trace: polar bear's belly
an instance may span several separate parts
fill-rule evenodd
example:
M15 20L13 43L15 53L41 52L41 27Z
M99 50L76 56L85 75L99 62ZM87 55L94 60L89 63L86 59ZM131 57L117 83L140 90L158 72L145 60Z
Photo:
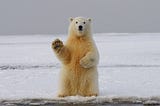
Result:
M69 64L68 63L68 67L70 67L69 71L70 70L72 72L74 73L72 74L79 75L80 75L85 72L86 69L81 66L80 64L80 60L85 56L87 52L85 51L86 52L82 51L80 51L78 52L77 51L73 52L73 54L71 56L71 60Z
M85 68L83 68L80 64L80 60L84 57L85 57L88 52L90 51L92 44L88 43L90 41L80 41L74 40L72 43L67 45L71 54L70 55L70 61L67 65L68 72L69 70L73 76L76 75L76 76L80 76L84 74L85 74L86 70L89 70Z

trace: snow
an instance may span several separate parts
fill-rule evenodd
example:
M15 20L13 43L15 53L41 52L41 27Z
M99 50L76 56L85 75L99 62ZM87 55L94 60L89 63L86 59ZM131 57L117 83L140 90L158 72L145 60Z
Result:
M152 33L120 33L122 34L114 33L103 33L99 34L94 34L94 38L98 47L100 54L100 62L98 68L99 76L99 80L100 96L97 98L110 97L153 97L160 96L160 76L160 34L158 33L150 34ZM58 80L59 72L61 64L55 56L50 46L53 39L59 38L65 41L67 37L66 35L26 35L20 36L16 35L14 36L0 36L0 99L10 99L33 98L56 98ZM74 97L67 97L67 99L73 100L77 100L81 97L78 96Z

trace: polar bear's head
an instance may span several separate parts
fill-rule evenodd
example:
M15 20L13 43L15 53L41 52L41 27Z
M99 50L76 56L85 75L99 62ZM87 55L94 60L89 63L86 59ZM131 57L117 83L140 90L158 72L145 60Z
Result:
M74 18L70 18L70 19L69 33L71 33L79 37L81 36L85 36L90 35L91 29L91 19L90 18L86 19L82 17L78 17Z

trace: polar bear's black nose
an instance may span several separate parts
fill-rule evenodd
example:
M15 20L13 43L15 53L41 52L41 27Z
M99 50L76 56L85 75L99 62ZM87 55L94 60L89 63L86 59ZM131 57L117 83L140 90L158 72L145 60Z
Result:
M83 27L81 24L79 27L80 32L81 30L82 32Z

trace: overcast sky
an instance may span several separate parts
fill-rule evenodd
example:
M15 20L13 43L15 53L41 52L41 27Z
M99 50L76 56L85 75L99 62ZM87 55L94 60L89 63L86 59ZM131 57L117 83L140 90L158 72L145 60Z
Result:
M88 18L88 17L92 18L93 26L93 33L118 32L123 32L121 33L128 32L126 33L133 32L160 32L160 0L0 0L0 35L17 34L67 34L69 22L69 17L83 16Z

